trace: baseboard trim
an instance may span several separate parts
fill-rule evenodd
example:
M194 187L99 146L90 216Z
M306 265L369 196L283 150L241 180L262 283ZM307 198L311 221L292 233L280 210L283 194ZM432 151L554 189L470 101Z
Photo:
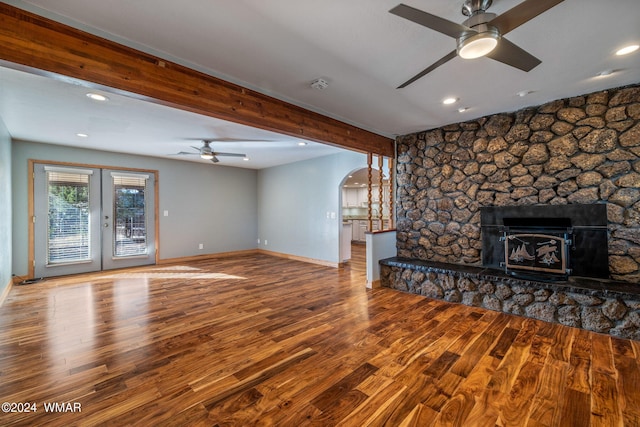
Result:
M1 307L8 296L12 288L14 283L14 279L11 279L5 288L0 296L0 305Z
M274 256L282 258L304 262L335 268L340 268L340 263L333 262L311 258L294 255L276 252L266 250L262 249L257 249L257 253Z
M375 280L371 282L367 281L366 288L372 289L376 289L381 287L381 283L380 280Z
M239 256L254 255L260 252L258 249L248 249L250 250L233 251L202 255L183 257L163 259L158 260L157 265L172 264L191 262L204 261L216 259L220 259L234 257Z

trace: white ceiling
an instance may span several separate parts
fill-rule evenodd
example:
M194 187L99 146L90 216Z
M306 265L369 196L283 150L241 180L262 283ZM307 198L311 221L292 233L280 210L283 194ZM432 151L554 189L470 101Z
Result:
M630 43L640 43L640 0L567 0L509 33L505 38L542 60L542 64L527 73L486 58L467 60L455 58L403 90L395 88L455 48L454 39L388 13L400 0L268 0L134 0L86 1L80 0L6 1L16 6L327 115L386 136L401 135L543 103L547 101L640 82L640 52L620 58L613 53L619 48ZM272 141L212 144L218 151L245 152L252 160L222 158L222 163L234 166L260 168L300 159L294 155L327 155L337 150L317 143L298 148L296 139L113 95L108 103L97 105L84 97L85 89L9 70L0 70L0 114L14 138L160 156L186 150L199 143L186 139L218 137L260 139ZM458 23L466 19L460 12L462 0L403 0L406 4ZM500 14L519 4L522 0L495 0L489 12ZM326 90L313 90L309 84L319 77L330 83ZM460 101L446 107L440 102L451 95ZM89 138L79 141L76 132L90 133ZM595 77L603 70L614 70L608 77ZM532 92L523 98L516 94L522 91ZM460 114L459 107L469 108Z
M86 87L10 69L0 67L0 116L14 139L72 146L100 150L170 158L205 163L211 162L201 159L196 149L203 144L198 140L212 138L248 140L236 142L214 142L210 145L216 151L246 154L249 160L245 162L242 158L219 156L219 165L258 169L284 164L339 152L340 149L246 126L240 125L115 94L87 89ZM87 98L86 93L98 93L109 97L107 102L97 102ZM180 152L193 152L195 155L175 155ZM78 132L86 134L87 138L77 137ZM307 145L299 146L304 141Z

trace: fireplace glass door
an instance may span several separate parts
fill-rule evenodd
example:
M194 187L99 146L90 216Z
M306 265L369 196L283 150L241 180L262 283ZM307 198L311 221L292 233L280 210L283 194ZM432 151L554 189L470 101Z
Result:
M558 235L529 233L520 234L506 232L504 241L505 247L505 264L507 271L512 270L525 270L548 273L560 274L565 275L567 266L566 253L566 239Z

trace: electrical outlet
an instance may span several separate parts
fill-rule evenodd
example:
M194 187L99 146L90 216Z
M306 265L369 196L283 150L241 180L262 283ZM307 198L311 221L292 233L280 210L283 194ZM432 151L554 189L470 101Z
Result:
M268 243L266 239L264 240L264 244L266 247Z
M202 250L203 248L204 250L204 246L203 243L200 243L198 249Z
M169 212L168 210L164 210L164 216L167 217L169 216Z
M257 239L257 244L260 244L261 242L260 238Z

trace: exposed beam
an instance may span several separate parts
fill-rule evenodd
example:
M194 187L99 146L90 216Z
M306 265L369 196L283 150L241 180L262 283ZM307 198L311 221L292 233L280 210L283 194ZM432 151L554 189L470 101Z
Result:
M143 52L122 45L0 2L0 63L6 66L103 89L184 110L284 134L364 152L370 152L390 157L394 157L393 140L260 93Z

